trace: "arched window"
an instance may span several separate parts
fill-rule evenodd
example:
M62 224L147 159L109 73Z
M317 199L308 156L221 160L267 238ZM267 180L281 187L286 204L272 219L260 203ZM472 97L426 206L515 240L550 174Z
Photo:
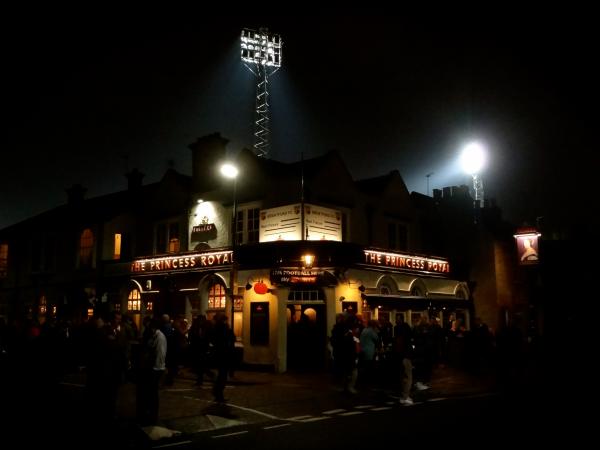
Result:
M138 289L134 289L130 291L128 298L128 303L127 310L131 312L139 312L141 309L141 298L140 293Z
M94 244L94 236L91 230L88 228L83 231L80 238L80 265L85 266L90 266L92 261L93 248Z
M41 315L45 315L47 311L47 300L45 296L43 295L42 295L39 302L39 312Z
M210 287L208 295L208 309L225 309L226 305L226 291L225 286L219 283L215 283Z

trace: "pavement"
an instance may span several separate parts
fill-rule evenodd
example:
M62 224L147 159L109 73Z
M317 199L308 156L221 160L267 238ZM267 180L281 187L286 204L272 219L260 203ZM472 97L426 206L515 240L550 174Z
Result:
M188 435L244 425L269 422L317 420L328 412L361 407L360 405L388 405L398 400L399 385L393 381L382 382L368 389L362 389L356 394L344 393L333 380L329 372L287 372L282 374L247 370L236 371L234 377L229 379L225 392L226 402L220 404L213 401L212 384L209 380L199 387L195 383L195 376L189 369L182 369L172 386L163 386L160 391L159 423L155 426L139 428L135 423L135 384L124 383L120 388L117 411L120 430L126 430L132 440L152 442L165 439L167 443L173 438L181 438ZM412 396L415 402L436 401L457 397L492 394L496 389L493 377L475 376L447 366L435 368L429 390L413 392ZM63 381L65 386L84 386L74 379Z

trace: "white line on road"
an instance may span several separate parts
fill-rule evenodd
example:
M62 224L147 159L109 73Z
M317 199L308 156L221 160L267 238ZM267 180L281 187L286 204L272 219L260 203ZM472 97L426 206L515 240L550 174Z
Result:
M303 416L297 416L288 418L285 420L297 421L295 420L300 420L312 417L311 415L301 415Z
M366 409L374 407L376 405L359 405L354 407L357 409Z
M336 414L341 412L345 412L347 410L345 409L333 409L335 410L330 410L322 412L322 414Z
M380 407L370 409L373 411L378 411L389 410L393 408L391 406L387 406L385 407Z
M222 435L211 436L211 438L215 438L213 439L219 438L232 436L244 434L249 432L246 430L244 431L230 433Z
M223 405L239 409L259 415L272 419L279 420L283 420L279 417L275 416L265 413L261 411L229 403L222 404ZM202 399L194 397L185 396L184 398L201 401L208 403L215 403L217 402ZM310 417L309 415L305 417Z
M185 440L187 441L182 441L174 443L165 444L157 446L151 447L154 448L163 448L170 447L192 443L192 441L190 440Z
M266 430L269 429L273 429L282 427L291 426L291 424L289 423L283 423L285 424L281 424L269 426L264 427L262 428Z
M314 417L303 420L301 421L304 422L312 422L329 419L332 417L330 416L321 416L319 417Z
M363 411L350 411L352 412L348 412L340 414L340 416L349 416L353 415L362 414L365 412Z

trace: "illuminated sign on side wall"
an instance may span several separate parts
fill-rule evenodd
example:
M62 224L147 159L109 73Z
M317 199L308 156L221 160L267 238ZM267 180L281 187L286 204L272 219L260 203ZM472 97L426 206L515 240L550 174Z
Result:
M302 240L302 229L301 204L294 204L260 211L260 223L259 242L269 242L281 240L285 241L294 240ZM304 204L304 218L306 230L306 240L315 240L342 241L342 215L341 211L314 205Z
M383 252L372 250L364 250L364 264L371 266L383 267L397 269L404 271L444 274L449 274L450 270L450 265L447 260L439 258L432 258L420 256L394 253Z
M541 235L535 229L531 228L526 228L528 229L520 228L514 236L516 240L517 247L518 261L520 265L534 265L539 263L538 244L538 237Z

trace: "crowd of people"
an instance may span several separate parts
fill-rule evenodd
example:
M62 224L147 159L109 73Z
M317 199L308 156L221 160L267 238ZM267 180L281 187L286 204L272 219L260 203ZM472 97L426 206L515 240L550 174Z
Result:
M117 312L104 315L96 315L78 322L59 320L44 317L7 323L0 320L0 363L4 386L17 385L44 393L52 389L67 373L83 373L85 377L85 396L89 420L100 426L115 419L119 387L127 381L136 384L136 417L140 425L155 425L158 421L160 387L172 385L181 367L188 366L194 369L198 386L208 377L213 378L213 394L216 402L224 402L224 389L228 374L232 374L235 362L235 337L225 314L219 313L210 320L203 315L195 317L190 326L182 316L172 319L166 314L159 317L145 317L139 330L132 318Z
M354 393L363 388L368 388L379 382L396 382L400 387L400 404L412 404L411 392L428 389L434 367L448 365L482 375L496 370L502 378L511 377L510 371L518 368L523 354L524 339L519 328L511 324L501 329L495 334L477 317L468 331L463 321L453 317L444 328L437 318L422 314L412 327L405 322L403 314L397 314L395 325L385 318L378 320L363 320L362 315L346 313L338 314L330 336L334 376L345 392Z

